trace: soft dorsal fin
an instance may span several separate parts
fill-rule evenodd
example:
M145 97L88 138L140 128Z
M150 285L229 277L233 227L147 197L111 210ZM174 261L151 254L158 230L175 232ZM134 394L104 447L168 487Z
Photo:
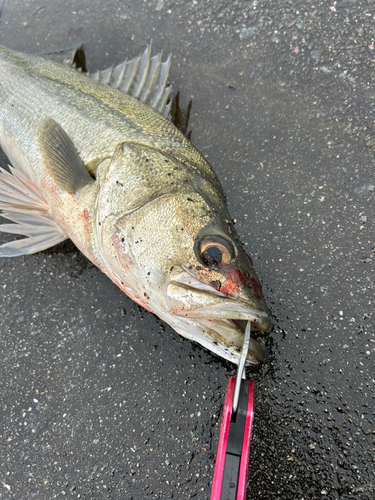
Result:
M112 66L104 70L86 74L92 78L139 99L166 117L170 119L170 109L171 101L167 104L172 88L167 82L171 63L171 54L164 63L161 61L163 52L151 57L151 49L152 45L151 43L142 54L130 61L126 60L116 66Z
M75 193L79 188L88 183L93 182L93 178L89 174L77 152L72 141L68 135L58 123L51 118L47 118L43 123L39 133L39 142L41 153L48 171L60 188L70 193Z
M51 50L42 52L37 54L46 59L49 59L54 61L74 68L80 71L86 71L86 61L85 54L83 48L83 44L81 43L75 46L55 48Z

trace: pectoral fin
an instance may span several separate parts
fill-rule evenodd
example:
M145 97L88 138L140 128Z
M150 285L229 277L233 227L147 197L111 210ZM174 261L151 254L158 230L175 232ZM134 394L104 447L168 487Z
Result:
M32 180L28 178L20 171L14 168L10 167L10 173L0 167L0 209L4 210L0 215L5 218L17 224L0 224L0 232L25 235L27 238L20 239L0 245L0 257L12 257L29 254L44 250L66 239L67 235L50 217L48 211L48 205L39 189Z
M70 193L75 193L82 186L95 181L88 172L78 154L72 141L68 135L58 123L49 117L44 121L39 134L39 142L41 153L45 163L45 166L51 176L60 188Z

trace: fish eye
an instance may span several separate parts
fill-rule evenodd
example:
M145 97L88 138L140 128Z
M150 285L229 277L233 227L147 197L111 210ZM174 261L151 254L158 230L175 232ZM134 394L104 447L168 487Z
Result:
M199 247L199 253L201 260L204 265L208 267L228 264L234 257L234 250L232 245L230 241L218 236L211 236L205 238L201 240Z

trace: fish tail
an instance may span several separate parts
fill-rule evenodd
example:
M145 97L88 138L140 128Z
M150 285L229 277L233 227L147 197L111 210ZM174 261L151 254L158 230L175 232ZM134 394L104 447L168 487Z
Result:
M64 232L49 216L48 205L41 192L32 180L27 178L20 170L10 167L10 172L0 167L0 201L1 217L5 218L15 223L12 224L4 224L0 225L0 232L9 233L27 236L27 238L19 239L0 245L0 257L12 257L35 253L48 248L66 239L67 235Z

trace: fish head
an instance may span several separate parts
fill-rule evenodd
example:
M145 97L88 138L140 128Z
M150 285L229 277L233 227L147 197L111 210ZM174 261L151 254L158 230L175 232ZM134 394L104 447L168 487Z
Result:
M262 287L251 258L245 251L226 210L213 210L205 199L196 193L189 198L195 200L196 210L189 210L191 223L187 228L190 239L186 242L183 253L170 270L168 283L166 287L166 302L170 313L181 320L179 325L175 325L175 329L187 337L192 338L191 331L195 332L196 340L218 354L236 363L243 344L246 322L251 321L253 331L267 331L271 325L268 309L262 293ZM256 364L268 360L268 352L263 345L251 339L248 364ZM180 198L181 214L184 201L188 197L182 195ZM183 220L188 220L187 213Z
M116 194L126 182L125 177L119 182L120 169L116 168L108 178L107 188L102 190L101 199L111 196L107 215L98 207L99 220L98 234L107 268L112 273L111 278L134 300L166 321L180 334L201 344L222 357L237 363L243 343L246 321L252 321L252 330L265 331L270 327L269 313L262 294L262 288L251 259L244 250L223 201L219 203L217 193L200 181L183 182L171 187L159 180L150 183L150 172L147 176L147 182L127 211L116 199L122 197ZM267 359L268 353L264 346L252 338L247 363L256 364ZM129 199L123 192L122 199Z

